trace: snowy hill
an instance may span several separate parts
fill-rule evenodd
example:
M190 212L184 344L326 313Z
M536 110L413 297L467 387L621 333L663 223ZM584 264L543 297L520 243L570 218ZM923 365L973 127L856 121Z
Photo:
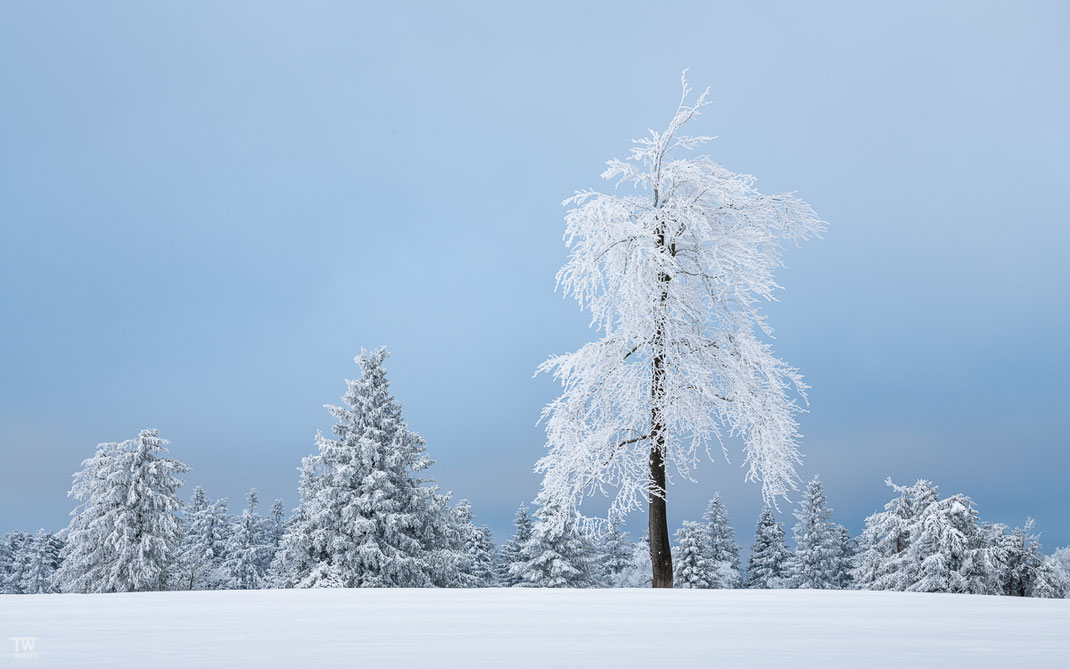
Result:
M388 590L302 590L179 592L133 594L0 596L0 637L36 637L32 651L12 639L0 655L0 666L167 667L448 666L725 667L1013 667L1070 667L1070 600L848 591L530 590ZM18 643L22 657L12 655Z

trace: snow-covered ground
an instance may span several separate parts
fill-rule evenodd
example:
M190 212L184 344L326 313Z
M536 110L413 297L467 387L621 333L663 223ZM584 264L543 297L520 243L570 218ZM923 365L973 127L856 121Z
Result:
M483 666L686 667L934 667L1070 667L1070 601L900 593L798 591L509 590L394 590L295 590L93 595L0 596L0 640L8 645L0 655L0 666L127 667L309 667ZM36 637L32 651L7 637Z

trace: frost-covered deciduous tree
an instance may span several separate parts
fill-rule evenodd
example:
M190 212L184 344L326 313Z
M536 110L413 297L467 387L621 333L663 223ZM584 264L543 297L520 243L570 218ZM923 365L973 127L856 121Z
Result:
M747 566L746 588L776 589L785 587L785 581L791 555L785 543L785 534L782 526L775 518L772 509L765 505L760 515L755 528L755 536Z
M513 564L519 562L522 548L530 539L533 527L531 518L526 505L521 504L516 511L514 518L514 533L501 549L499 557L499 584L505 587L512 587L518 585L522 579L512 573L511 568Z
M182 462L165 456L167 443L155 429L141 431L136 439L100 445L94 457L83 462L83 469L75 475L70 496L83 503L72 512L73 518L66 532L63 561L56 575L64 592L123 592L167 589L180 536L179 499L177 493L182 483L178 476L189 470Z
M708 526L692 521L685 521L676 533L677 546L674 557L674 584L675 588L706 589L720 587L714 583L718 579L717 564L710 559Z
M800 503L800 508L793 512L797 522L793 528L793 536L796 547L789 564L789 580L792 588L837 589L842 556L839 533L830 521L831 511L828 507L820 480L816 475L809 483Z
M751 176L732 173L705 155L681 155L712 138L680 134L707 104L707 92L689 104L689 89L684 81L683 97L666 130L635 141L628 160L611 160L602 176L629 189L612 195L583 190L568 200L565 237L571 255L557 276L558 286L591 313L591 323L603 336L572 353L551 357L538 368L560 380L564 393L544 409L548 452L536 466L544 477L539 503L575 516L584 495L615 491L608 515L621 517L644 504L648 505L653 587L672 587L672 569L666 509L666 485L674 472L688 479L702 452L710 453L727 436L742 437L748 479L761 482L766 500L782 495L795 487L799 437L796 418L805 389L800 373L774 356L766 338L773 332L760 307L775 294L774 270L781 265L782 246L818 235L825 226L810 206L791 194L764 195L756 190Z
M568 520L562 526L555 522L546 522L543 518L558 518L559 514L542 511L539 515L539 522L535 523L530 538L521 548L519 560L511 566L510 572L520 580L519 587L574 588L587 588L597 586L597 568L593 563L593 546L589 539L577 531L574 523Z
M710 500L702 518L707 535L707 558L712 573L710 588L727 589L738 588L741 584L739 548L734 539L735 532L730 523L725 506L719 494L715 493L714 497Z
M195 490L186 513L186 530L179 545L176 574L173 585L178 590L211 590L221 588L227 579L223 568L231 527L229 520L226 497L212 502L198 485Z
M355 360L361 370L361 379L350 381L342 405L326 407L338 422L333 428L335 439L317 435L318 452L304 459L300 487L301 501L280 548L275 571L278 584L300 587L418 587L447 584L456 579L456 565L464 540L447 505L448 497L440 494L420 474L432 464L425 454L425 441L406 426L401 414L401 406L390 393L384 365L388 352L383 348L371 352L363 351Z

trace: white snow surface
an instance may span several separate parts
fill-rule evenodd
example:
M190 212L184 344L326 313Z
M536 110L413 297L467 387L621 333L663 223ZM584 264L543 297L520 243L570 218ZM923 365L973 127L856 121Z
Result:
M520 588L471 590L401 589L214 591L77 595L0 595L0 666L69 667L396 667L419 666L472 667L852 667L1070 667L1070 601L963 595L852 591L768 590L557 590ZM14 657L15 642L6 637L37 637L32 657Z

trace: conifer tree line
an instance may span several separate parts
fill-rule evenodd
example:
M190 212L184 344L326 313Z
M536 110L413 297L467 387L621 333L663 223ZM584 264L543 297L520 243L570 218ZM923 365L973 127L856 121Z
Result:
M198 486L187 503L177 496L188 467L168 455L166 440L155 430L142 430L135 439L101 444L75 475L70 496L78 502L67 528L56 534L12 532L0 537L0 593L28 593L340 587L651 587L649 538L631 539L618 518L608 523L599 535L588 535L558 509L518 507L514 520L514 534L499 548L486 525L476 525L470 504L439 490L425 473L431 465L422 437L408 429L384 372L385 348L357 356L360 378L349 382L341 406L326 407L336 422L331 436L316 435L316 451L301 462L298 506L287 516L281 499L264 512L256 489L249 490L240 511L231 512L227 499L212 499ZM981 521L972 499L958 493L941 499L936 485L923 479L907 487L885 481L895 494L882 511L868 517L858 538L834 521L820 480L816 476L806 487L793 514L792 548L771 507L761 510L745 566L724 501L715 493L699 521L684 521L674 534L673 579L675 587L705 589L856 589L962 593L1054 598L1070 593L1070 547L1045 556L1030 521L1017 529Z

